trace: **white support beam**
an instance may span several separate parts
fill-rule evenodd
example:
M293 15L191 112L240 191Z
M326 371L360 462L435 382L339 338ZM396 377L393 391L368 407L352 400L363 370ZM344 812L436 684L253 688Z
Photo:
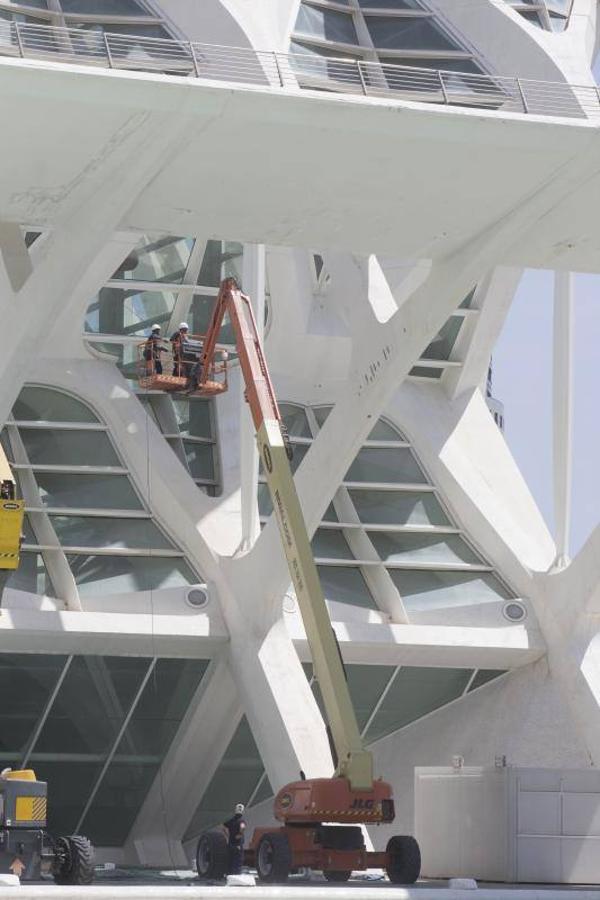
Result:
M556 557L554 565L559 569L566 567L570 561L569 552L571 514L573 388L573 275L568 272L555 272L553 332L553 475Z

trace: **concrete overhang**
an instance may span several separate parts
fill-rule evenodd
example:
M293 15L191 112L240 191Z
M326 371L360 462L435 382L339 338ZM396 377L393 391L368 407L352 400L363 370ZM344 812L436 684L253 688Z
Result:
M495 628L417 625L367 624L358 622L332 621L346 664L427 666L444 667L508 669L529 664L543 656L547 650L537 629L529 630L523 626L509 625ZM297 617L287 617L288 628L301 659L307 662L312 660L302 625Z
M600 240L596 215L600 204L600 164L591 172L590 153L600 158L600 125L586 120L529 116L310 92L294 92L143 73L128 73L36 61L0 59L0 114L3 124L3 164L0 170L0 219L52 227L69 217L69 203L78 188L129 131L152 116L166 128L184 118L190 123L187 135L139 197L124 220L123 228L175 234L211 236L272 244L341 249L410 259L441 258L463 246L549 185L565 191L546 214L533 220L528 233L498 263L600 272Z

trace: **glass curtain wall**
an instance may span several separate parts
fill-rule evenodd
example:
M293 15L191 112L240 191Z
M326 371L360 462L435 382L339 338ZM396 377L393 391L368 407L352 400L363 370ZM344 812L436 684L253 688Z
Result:
M385 603L379 595L382 577L394 586L408 611L415 612L499 602L515 596L453 520L439 491L430 481L406 438L388 420L380 419L350 466L311 542L326 600L375 609L385 609ZM294 449L293 468L298 466L327 417L332 407L305 408L284 402L280 406ZM259 509L264 523L272 510L266 482L261 472L259 488Z
M84 833L98 846L122 847L185 715L200 686L209 661L202 659L189 659L1 653L0 658L0 718L3 726L0 733L0 758L3 767L33 768L38 778L48 782L48 829L54 835Z
M12 410L12 418L2 431L2 442L26 503L25 539L21 565L8 580L6 587L54 597L65 597L65 584L59 580L66 561L74 578L80 598L184 586L201 581L184 557L183 553L158 526L137 491L112 442L107 428L90 408L72 395L32 384L23 388Z
M155 323L161 326L164 346L169 347L169 337L176 331L181 321L187 321L192 335L203 335L208 327L220 281L229 275L240 279L243 249L240 243L212 240L203 242L179 236L161 235L143 235L106 284L90 302L85 317L85 337L91 348L103 358L112 359L138 395L178 458L200 489L211 495L219 494L220 488L215 402L211 399L191 398L172 399L166 394L137 390L137 377L142 345ZM234 357L233 335L230 322L226 317L218 341L229 351L230 359ZM170 374L170 364L165 363L165 373Z
M561 32L567 29L573 0L504 0L533 25L550 31Z
M427 0L302 0L292 35L290 50L295 58L295 67L302 84L307 87L325 86L328 80L336 81L336 91L344 81L360 86L361 78L372 86L411 89L407 81L403 82L399 72L386 66L403 66L477 74L483 73L470 48L463 44L458 36L450 33L446 24L427 7ZM365 67L360 75L357 69L343 64L342 60L380 63L381 67ZM472 90L465 84L465 90Z

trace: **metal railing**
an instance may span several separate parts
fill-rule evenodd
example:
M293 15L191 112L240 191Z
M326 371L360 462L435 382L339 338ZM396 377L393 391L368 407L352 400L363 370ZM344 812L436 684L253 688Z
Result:
M103 32L94 30L25 24L0 20L0 54L57 62L93 65L123 70L151 72L288 90L310 89L385 98L531 114L585 119L600 116L600 93L597 87L452 71L304 54L292 54Z

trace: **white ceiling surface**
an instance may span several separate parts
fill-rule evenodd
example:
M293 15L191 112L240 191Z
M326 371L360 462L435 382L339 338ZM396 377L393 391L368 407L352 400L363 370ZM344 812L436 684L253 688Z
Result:
M578 120L565 121L348 98L331 95L283 94L267 89L210 84L180 78L0 59L0 111L3 164L0 168L0 219L50 227L67 214L70 196L128 129L148 113L163 117L165 125L189 117L189 135L142 194L122 225L127 228L185 235L199 234L253 242L333 248L411 258L439 258L454 251L516 208L547 183L563 182L566 200L558 202L500 262L528 266L600 272L600 233L597 228L597 211L600 206L600 125ZM590 165L590 154L597 145L598 166Z

